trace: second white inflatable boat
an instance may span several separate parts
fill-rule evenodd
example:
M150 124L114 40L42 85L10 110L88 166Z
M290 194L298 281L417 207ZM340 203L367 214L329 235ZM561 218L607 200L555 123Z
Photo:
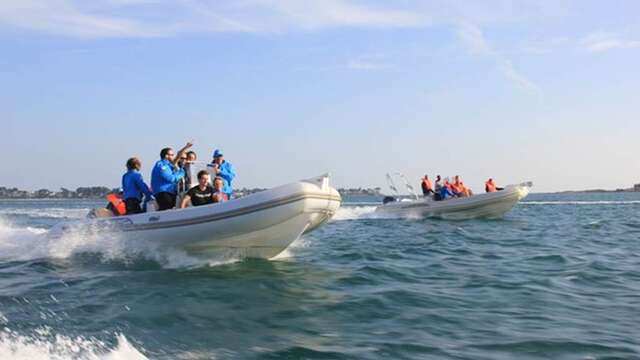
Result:
M509 185L500 191L438 201L434 201L432 197L428 197L414 200L412 199L394 200L388 201L383 205L376 208L377 212L388 214L401 217L418 218L436 217L441 218L459 220L477 218L499 218L512 209L515 204L528 195L532 183L528 182L517 185Z

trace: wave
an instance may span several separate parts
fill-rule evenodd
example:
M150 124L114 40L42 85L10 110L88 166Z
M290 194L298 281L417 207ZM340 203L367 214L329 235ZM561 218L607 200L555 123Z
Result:
M627 201L522 201L518 204L527 205L621 205L640 204L640 200L629 200Z
M29 227L16 227L0 219L0 261L25 261L41 259L66 259L82 253L92 253L100 255L100 260L104 262L121 261L128 263L140 258L157 262L164 268L174 269L224 265L243 260L241 254L232 251L221 254L213 259L209 257L205 259L193 256L179 249L158 247L155 243L125 238L118 234L96 233L92 234L82 233L69 233L57 238L48 237L49 230Z

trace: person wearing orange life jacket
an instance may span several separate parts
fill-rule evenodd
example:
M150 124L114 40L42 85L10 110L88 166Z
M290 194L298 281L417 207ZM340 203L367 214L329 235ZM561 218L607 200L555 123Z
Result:
M124 215L127 213L126 209L126 205L124 201L120 195L112 192L106 195L106 198L108 202L106 209L110 210L114 215L119 216Z
M430 194L434 194L433 186L431 181L428 176L428 175L424 174L426 175L421 179L421 186L424 198L425 197L426 197L430 195Z
M463 183L460 179L459 175L454 176L454 183L450 186L452 186L453 192L457 197L467 197L471 195L470 190L465 187Z
M493 179L491 178L489 178L485 184L485 190L487 193L499 191L504 189L500 187L497 187Z

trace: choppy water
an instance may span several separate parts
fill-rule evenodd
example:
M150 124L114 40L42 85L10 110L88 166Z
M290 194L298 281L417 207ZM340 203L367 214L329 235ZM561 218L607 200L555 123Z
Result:
M367 199L346 203L332 222L299 241L273 261L242 260L231 257L205 263L182 254L122 243L116 239L71 237L52 242L42 236L57 221L82 217L95 201L1 201L0 209L0 359L301 359L640 359L640 194L590 194L532 195L501 220L456 222L439 220L387 219L377 217Z

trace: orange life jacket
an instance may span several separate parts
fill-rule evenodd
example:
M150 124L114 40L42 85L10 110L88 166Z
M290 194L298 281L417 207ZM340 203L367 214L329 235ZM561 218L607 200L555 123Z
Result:
M451 185L452 188L454 193L460 193L464 192L464 187L462 183L460 182L456 182Z
M485 188L486 192L496 192L497 190L494 182L492 181L487 181L485 184Z
M422 183L422 187L423 191L426 191L433 190L433 188L432 183L430 179L427 179L423 178Z
M106 196L106 198L112 206L114 210L118 216L127 214L126 213L126 206L124 201L121 197L114 193L111 193Z

